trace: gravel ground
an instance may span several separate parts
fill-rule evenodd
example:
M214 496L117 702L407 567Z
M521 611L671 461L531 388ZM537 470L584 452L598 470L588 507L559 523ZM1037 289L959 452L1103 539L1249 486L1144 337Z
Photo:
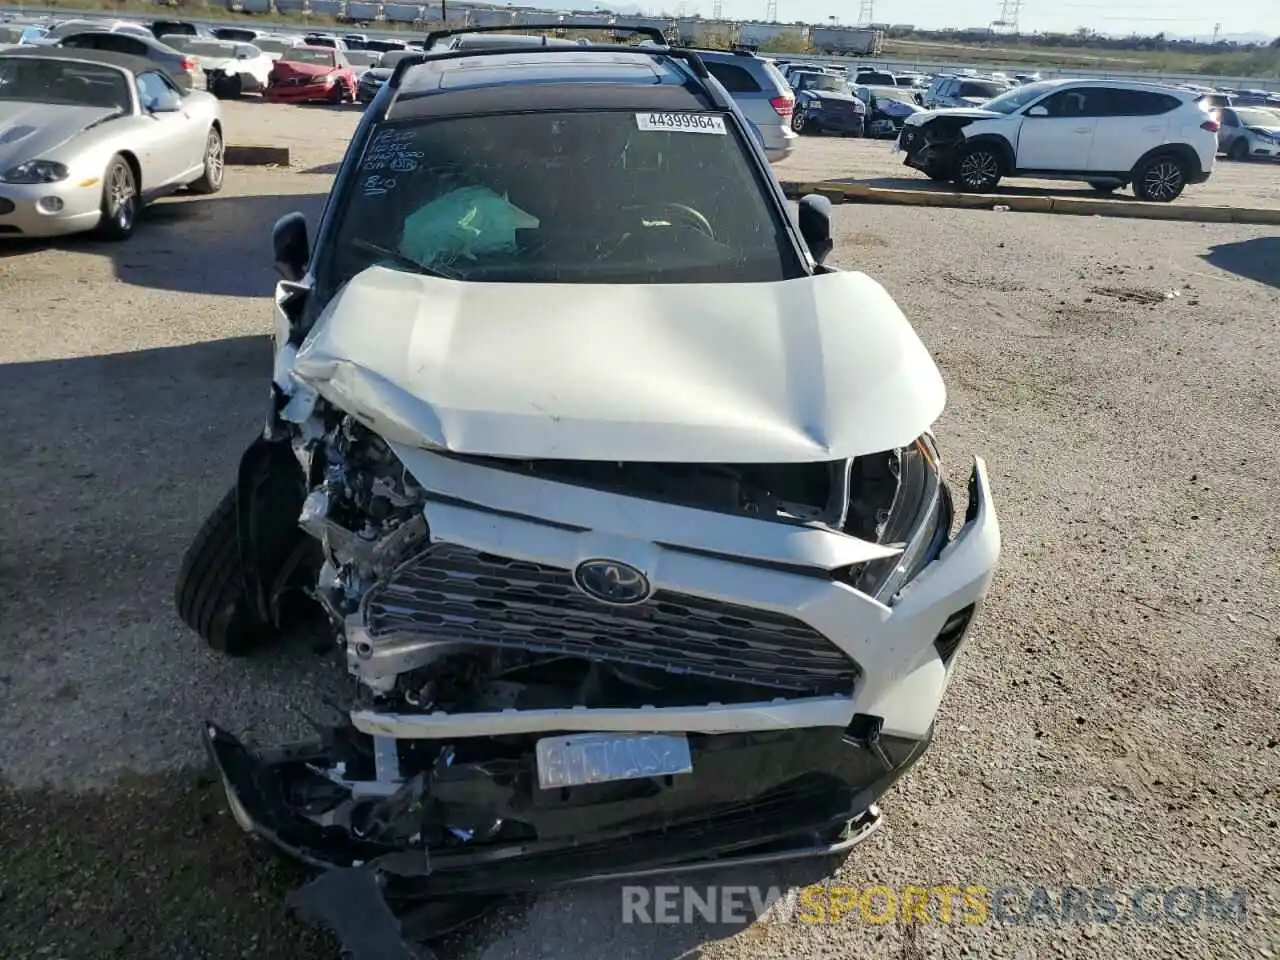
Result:
M836 263L879 277L915 322L947 378L951 400L937 432L958 476L971 452L988 457L1006 542L1002 568L940 717L937 744L886 800L887 826L837 870L847 884L1069 885L1250 888L1249 923L868 925L622 926L618 888L582 888L509 909L445 952L456 957L896 957L1256 957L1280 952L1276 871L1280 777L1280 581L1274 372L1280 359L1280 238L1259 228L950 210L844 206L836 209ZM258 738L297 733L337 673L303 638L247 662L216 659L174 617L170 594L181 550L226 486L266 404L270 222L290 208L317 214L327 176L233 169L219 198L168 201L151 210L133 241L118 247L83 241L0 247L0 391L7 415L0 441L0 585L7 625L0 644L0 956L318 957L330 948L286 918L281 896L297 878L248 848L201 769L195 726L206 716ZM830 864L695 881L803 885L828 876ZM317 137L310 165L331 163L338 147Z

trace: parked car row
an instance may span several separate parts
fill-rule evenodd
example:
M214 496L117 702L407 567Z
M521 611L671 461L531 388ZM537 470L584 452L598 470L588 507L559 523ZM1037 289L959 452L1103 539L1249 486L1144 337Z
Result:
M37 238L92 231L105 239L124 240L133 233L141 207L152 199L183 189L208 195L222 189L224 162L223 124L218 100L207 92L180 87L162 62L105 49L59 45L37 45L0 50L0 127L12 135L0 138L0 238Z
M896 145L906 164L939 181L950 181L963 190L989 192L1006 176L1084 181L1103 194L1131 185L1140 200L1172 202L1189 186L1209 179L1219 147L1220 119L1201 93L1173 86L1133 81L1059 79L1017 86L978 107L930 109L907 118Z

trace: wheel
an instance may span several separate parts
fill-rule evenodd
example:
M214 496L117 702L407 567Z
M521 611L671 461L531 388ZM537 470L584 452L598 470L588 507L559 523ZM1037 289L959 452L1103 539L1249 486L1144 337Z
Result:
M854 138L861 138L865 136L865 123L845 132L844 136Z
M995 188L1002 176L1002 158L994 148L979 144L962 149L956 159L954 181L957 187L967 191L978 192L986 192Z
M204 639L211 648L232 656L243 655L258 645L265 638L249 609L240 562L236 491L233 487L221 500L200 528L181 562L175 592L175 602L180 618Z
M229 76L223 74L215 78L212 92L219 99L237 99L243 94L243 81L241 75Z
M803 110L794 110L791 122L792 130L798 134L806 133L806 124Z
M1113 183L1090 181L1089 186L1095 191L1100 193L1109 194L1114 192L1118 188L1118 184Z
M130 164L118 153L111 160L104 175L101 205L101 218L96 229L97 235L110 240L125 240L133 234L140 205L137 180Z
M1143 162L1135 172L1133 183L1134 194L1141 200L1157 202L1169 202L1177 198L1182 192L1186 184L1187 175L1183 162L1174 156L1166 155L1155 157Z
M1248 144L1245 139L1242 137L1236 139L1231 145L1228 152L1229 159L1239 162L1245 161L1249 159L1250 153Z
M199 179L188 185L188 189L194 193L207 195L216 193L222 188L225 166L225 146L221 135L216 127L211 127L207 137L203 174Z

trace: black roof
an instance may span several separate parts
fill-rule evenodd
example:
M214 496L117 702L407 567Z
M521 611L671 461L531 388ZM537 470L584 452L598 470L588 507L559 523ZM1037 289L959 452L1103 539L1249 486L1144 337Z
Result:
M0 58L17 57L27 59L37 59L95 63L114 67L136 73L163 69L156 63L146 58L113 52L91 49L52 47L42 47L0 49Z

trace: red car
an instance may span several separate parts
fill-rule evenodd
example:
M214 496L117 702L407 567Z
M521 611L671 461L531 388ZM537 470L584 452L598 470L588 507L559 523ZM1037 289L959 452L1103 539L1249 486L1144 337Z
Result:
M308 102L321 101L339 103L355 100L357 83L356 76L343 52L325 47L299 46L285 50L270 70L264 96L266 100L273 102Z

